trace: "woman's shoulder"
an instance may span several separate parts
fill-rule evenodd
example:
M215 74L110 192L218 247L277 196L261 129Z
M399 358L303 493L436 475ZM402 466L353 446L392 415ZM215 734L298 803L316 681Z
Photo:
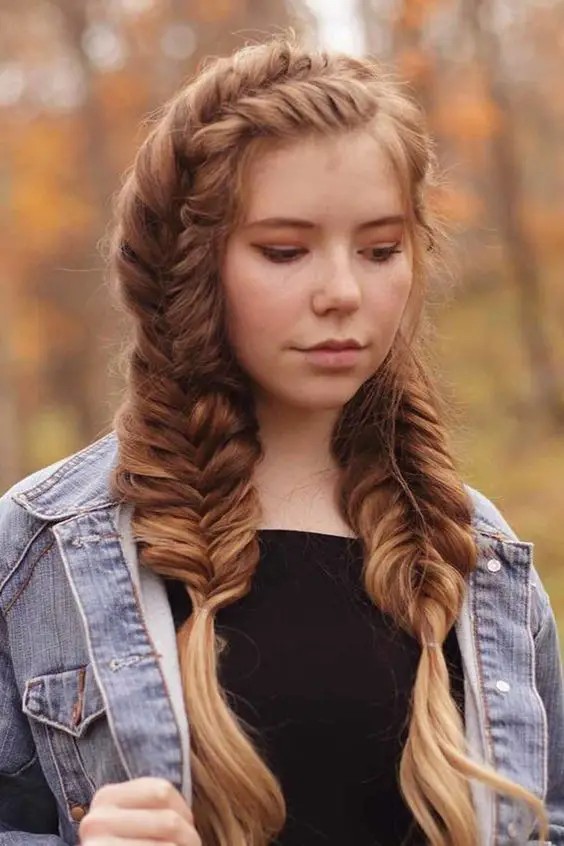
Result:
M110 497L110 472L117 458L117 438L115 432L112 431L76 452L39 469L17 481L0 499L0 520L10 511L13 503L40 517L44 515L45 519L56 519L67 510L77 511L99 506L100 500L107 501Z
M477 534L479 543L485 552L481 558L486 569L491 560L490 554L501 559L511 570L515 567L515 572L521 572L524 566L527 570L529 583L532 590L531 615L531 624L533 632L537 632L553 614L549 596L534 562L534 544L520 537L510 525L496 504L479 491L467 485L466 489L472 499L474 511L473 521Z
M471 499L473 506L473 521L476 527L487 533L498 533L508 540L519 541L518 536L509 524L498 507L482 492L466 484L465 488Z
M55 522L80 513L113 504L110 488L110 472L117 456L117 440L113 431L78 451L23 477L0 497L0 587L15 563L21 558L47 523Z

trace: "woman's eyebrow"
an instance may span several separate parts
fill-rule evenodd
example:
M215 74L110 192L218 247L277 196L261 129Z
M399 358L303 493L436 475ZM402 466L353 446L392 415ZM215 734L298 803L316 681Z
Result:
M362 230L375 227L379 227L397 224L404 224L406 221L406 217L402 214L397 214L395 215L391 215L365 222L358 227L359 230Z
M259 227L275 228L292 227L296 228L313 229L317 225L311 221L294 218L273 217L247 222L243 228ZM356 227L360 231L370 228L379 227L396 224L401 224L405 223L405 215L397 214L399 215L390 215L365 222Z

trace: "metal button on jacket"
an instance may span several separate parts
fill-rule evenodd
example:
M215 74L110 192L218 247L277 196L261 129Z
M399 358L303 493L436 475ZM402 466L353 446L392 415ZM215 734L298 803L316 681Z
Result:
M80 822L85 816L88 810L87 806L80 805L76 805L71 808L70 813L72 819L76 822Z

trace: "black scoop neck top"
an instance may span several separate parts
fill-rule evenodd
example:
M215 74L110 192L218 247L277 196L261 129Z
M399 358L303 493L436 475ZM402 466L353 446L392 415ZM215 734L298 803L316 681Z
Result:
M229 644L220 657L220 680L234 712L252 732L252 740L280 782L287 804L287 824L274 842L278 846L415 846L425 842L401 796L398 785L398 766L406 734L410 698L420 651L418 643L400 629L369 600L361 584L362 550L360 539L293 530L265 529L259 531L260 559L248 596L217 613L216 630ZM453 694L463 716L463 672L454 628L444 644ZM165 580L176 628L190 614L190 602L181 582Z

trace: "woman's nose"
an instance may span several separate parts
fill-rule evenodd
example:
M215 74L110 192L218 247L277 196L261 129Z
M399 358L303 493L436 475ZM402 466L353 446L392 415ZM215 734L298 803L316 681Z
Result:
M312 305L315 312L321 314L331 310L350 312L358 309L361 301L361 290L359 281L350 261L340 261L324 268L324 272L317 279L312 298Z

